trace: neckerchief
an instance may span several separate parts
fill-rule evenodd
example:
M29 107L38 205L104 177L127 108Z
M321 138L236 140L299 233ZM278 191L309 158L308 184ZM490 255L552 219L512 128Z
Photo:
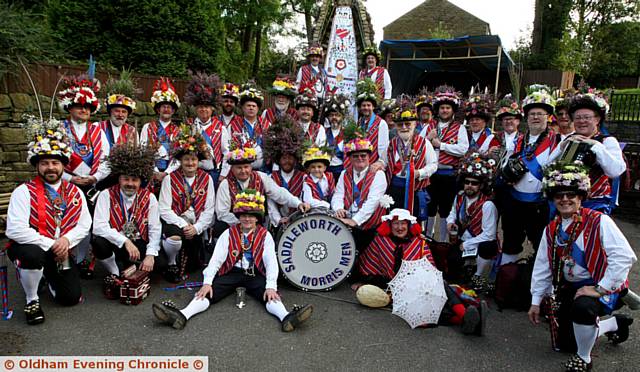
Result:
M72 147L74 152L79 155L83 162L90 167L92 166L94 157L93 148L91 141L91 137L89 125L91 125L87 121L86 125L86 129L84 137L88 141L85 143L80 139L78 138L76 133L73 127L73 123L69 120L64 122L64 125L66 129L71 142Z

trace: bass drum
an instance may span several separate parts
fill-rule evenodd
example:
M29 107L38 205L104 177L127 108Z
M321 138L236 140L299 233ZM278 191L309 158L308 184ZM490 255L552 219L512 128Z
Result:
M352 234L346 225L330 215L328 210L323 208L316 208L305 214L297 212L290 217L289 223L277 232L277 257L281 271L286 280L296 287L306 291L328 291L340 284L348 277L355 263L356 255L355 243Z

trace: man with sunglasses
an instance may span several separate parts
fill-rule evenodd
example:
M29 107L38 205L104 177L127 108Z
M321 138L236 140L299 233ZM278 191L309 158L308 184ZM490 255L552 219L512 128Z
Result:
M530 93L523 101L523 108L527 122L528 129L522 139L517 142L511 157L524 165L526 171L516 180L512 180L504 204L502 226L504 233L503 249L501 262L502 266L515 261L523 250L523 244L526 238L532 243L533 247L538 247L543 230L549 220L549 206L542 193L543 167L552 162L559 153L555 134L547 129L548 119L554 109L554 101L549 92L549 88L541 85L530 86Z
M566 364L566 371L591 371L591 351L599 335L606 335L615 345L626 341L629 335L629 327L633 319L623 314L617 314L606 319L600 319L623 306L620 298L627 292L629 271L637 258L625 237L609 216L583 207L582 203L591 190L587 169L579 163L559 163L546 168L543 184L546 196L552 200L559 213L545 229L537 254L531 282L532 303L528 313L530 321L535 325L540 323L540 305L545 296L556 302L555 314L558 324L554 346L563 351L576 352Z
M457 233L459 237L459 246L462 258L470 263L468 267L473 267L473 262L475 257L476 269L475 273L471 278L472 288L477 291L485 290L487 286L486 278L491 268L498 251L497 234L497 227L498 215L496 207L491 199L492 191L490 185L494 174L495 160L486 157L476 152L465 157L460 164L458 171L458 177L463 185L463 190L456 195L449 215L446 220L449 233Z
M584 207L596 210L609 215L617 204L619 184L619 177L626 171L626 165L620 145L616 138L600 132L600 128L605 119L608 108L608 104L603 96L597 92L584 94L578 94L571 100L568 112L575 125L575 133L568 138L568 140L588 145L588 152L582 154L584 163L590 168L589 175L592 186L589 196L583 203Z

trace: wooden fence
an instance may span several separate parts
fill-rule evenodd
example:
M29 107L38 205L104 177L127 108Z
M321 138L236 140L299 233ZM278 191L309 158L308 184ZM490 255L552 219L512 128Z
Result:
M532 84L546 84L553 88L567 89L573 86L575 73L570 71L548 70L524 70L522 78L523 89Z

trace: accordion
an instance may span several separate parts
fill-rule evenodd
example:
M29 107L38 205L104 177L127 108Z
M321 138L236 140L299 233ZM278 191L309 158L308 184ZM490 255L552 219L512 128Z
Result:
M149 272L138 270L135 265L132 265L122 273L121 278L122 282L120 286L120 303L128 305L138 305L149 295L150 289L150 283Z
M503 179L507 183L515 183L519 181L528 171L528 169L522 158L517 154L512 154L506 161L501 169L500 173Z
M570 138L566 141L570 141L565 148L563 152L560 157L559 161L563 163L572 163L577 161L581 162L585 166L589 167L593 166L596 162L595 154L591 150L591 144L586 143L582 142L577 142L573 141L572 142Z

